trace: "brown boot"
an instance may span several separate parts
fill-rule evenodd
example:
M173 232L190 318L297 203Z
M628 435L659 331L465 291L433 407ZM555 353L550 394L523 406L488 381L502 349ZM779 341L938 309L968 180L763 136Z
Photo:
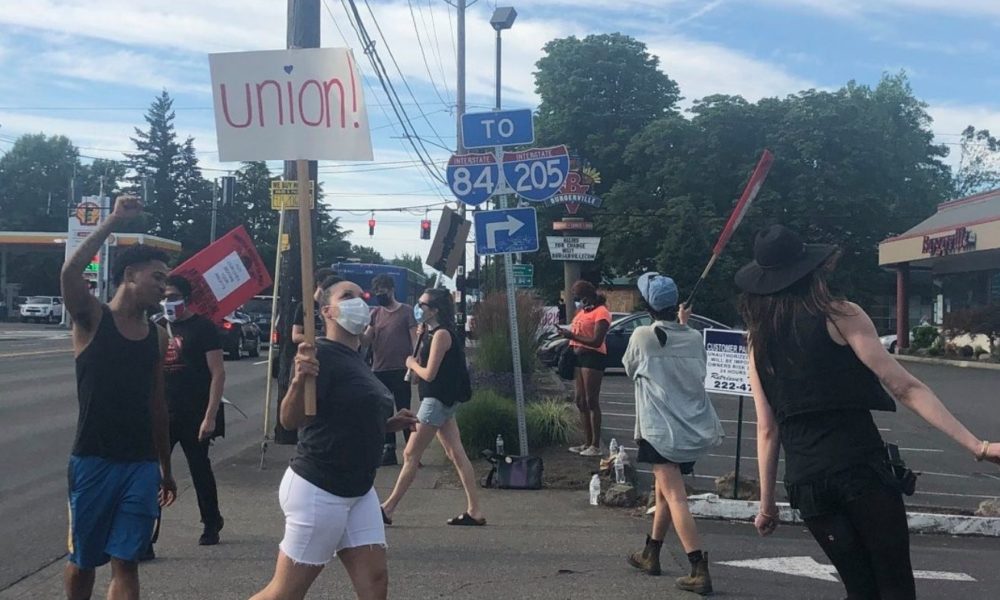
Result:
M626 561L632 566L643 571L652 576L657 576L661 575L660 554L663 541L657 541L652 539L647 534L645 547L642 551L631 554Z
M676 580L676 585L679 589L703 595L711 594L713 590L711 579L708 566L708 553L704 552L701 559L696 563L692 564L691 572L689 576L681 577Z

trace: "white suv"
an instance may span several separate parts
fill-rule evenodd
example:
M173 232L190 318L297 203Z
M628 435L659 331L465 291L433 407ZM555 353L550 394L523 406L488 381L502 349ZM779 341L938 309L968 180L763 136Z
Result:
M20 317L22 322L32 321L39 322L46 321L52 323L56 323L62 321L63 309L62 297L46 296L34 296L28 298L20 307Z

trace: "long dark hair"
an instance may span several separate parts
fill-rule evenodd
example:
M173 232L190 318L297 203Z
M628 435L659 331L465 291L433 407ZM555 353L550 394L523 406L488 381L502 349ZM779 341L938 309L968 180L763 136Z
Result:
M455 318L454 303L448 290L441 288L428 288L423 292L430 297L429 305L438 311L438 321L441 326L453 331L455 327Z
M826 279L835 267L839 254L839 250L809 275L790 286L773 294L763 295L744 293L740 296L738 309L747 327L749 344L757 367L771 373L775 373L771 350L778 345L785 347L782 354L792 359L808 359L800 333L800 326L806 318L824 316L828 318L847 316L836 304L844 299L830 293Z

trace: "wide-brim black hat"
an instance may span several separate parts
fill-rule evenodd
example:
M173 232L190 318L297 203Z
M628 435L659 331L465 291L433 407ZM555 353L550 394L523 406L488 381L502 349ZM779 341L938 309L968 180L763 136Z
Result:
M735 283L740 289L751 294L764 295L776 293L798 282L824 264L837 250L837 246L826 244L804 244L798 235L783 225L772 225L762 230L757 234L754 245L754 260L740 269L735 276Z

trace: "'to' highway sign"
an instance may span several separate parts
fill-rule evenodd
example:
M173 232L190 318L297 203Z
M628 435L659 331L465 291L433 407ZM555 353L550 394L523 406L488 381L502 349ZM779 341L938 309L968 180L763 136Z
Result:
M461 123L463 142L464 147L472 149L477 148L486 148L509 145L526 145L534 142L533 127L533 118L531 109L519 109L521 110L497 111L478 113L467 113L462 115Z
M462 202L468 205L476 206L484 202L492 196L499 186L500 171L495 158L492 154L467 154L463 155L453 155L449 160L446 170L446 176L447 182L453 194Z
M557 194L565 182L569 169L570 163L567 149L564 144L556 147L534 149L520 152L504 152L503 157L503 172L509 188L519 196L529 201L542 202Z
M536 252L539 246L536 211L531 207L486 211L478 211L474 214L476 237L476 250L478 255L508 254L522 252Z

